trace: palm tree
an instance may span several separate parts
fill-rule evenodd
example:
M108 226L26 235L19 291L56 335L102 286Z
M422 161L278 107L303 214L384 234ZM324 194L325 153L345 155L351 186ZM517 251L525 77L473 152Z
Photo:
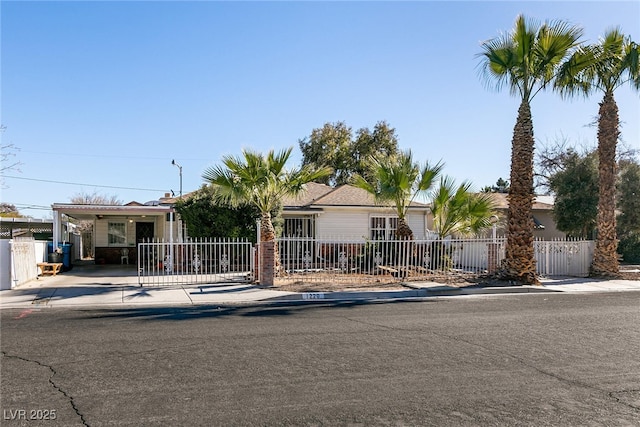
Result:
M440 238L452 235L473 235L492 226L491 218L495 213L495 207L490 194L486 193L471 193L471 183L465 181L456 187L455 181L450 177L441 177L440 186L432 193L431 208L434 224L434 230Z
M575 53L562 69L560 76L555 83L561 94L567 96L578 94L587 95L597 90L602 91L604 95L600 105L598 117L598 193L597 233L596 244L591 270L592 275L601 276L616 276L619 272L617 253L618 242L616 232L615 198L616 168L616 145L620 135L618 109L613 92L619 87L629 82L635 90L640 89L640 47L623 34L617 27L606 32L598 44L584 47Z
M365 190L374 196L376 202L382 204L391 202L395 208L398 219L398 224L395 235L399 239L413 239L413 233L406 220L406 215L409 207L417 196L426 194L432 186L436 178L440 173L444 165L439 163L432 167L429 163L421 165L413 160L411 150L399 153L394 156L388 156L380 158L372 156L368 159L372 165L372 179L368 181L360 175L355 175L353 179L354 185Z
M561 64L570 56L574 48L578 45L583 30L562 21L554 21L542 24L519 15L516 19L515 25L511 32L482 43L482 51L478 56L481 60L479 65L481 73L487 83L495 82L495 87L500 90L505 84L509 86L510 94L519 96L521 100L512 139L510 186L507 198L509 203L508 214L507 243L504 260L500 268L499 274L503 279L515 280L525 284L539 284L536 269L533 245L533 234L534 224L531 210L534 198L533 185L533 151L534 145L533 128L530 102L540 91L548 87L555 77Z
M298 169L286 170L285 166L290 156L292 147L276 153L272 150L265 156L260 153L248 150L243 150L243 157L223 156L222 165L209 168L203 173L203 178L213 186L216 190L217 197L235 207L244 204L251 204L257 207L261 215L260 226L260 238L262 242L275 241L276 236L271 217L271 212L279 207L283 198L287 196L297 196L305 190L305 184L331 174L331 168L324 168L314 169L309 166L304 166ZM279 264L276 248L276 269Z

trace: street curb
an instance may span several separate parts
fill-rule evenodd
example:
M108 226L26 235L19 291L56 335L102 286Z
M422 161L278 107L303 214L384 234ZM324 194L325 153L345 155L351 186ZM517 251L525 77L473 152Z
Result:
M542 287L534 286L505 287L465 288L458 288L447 286L439 286L430 288L421 288L409 290L390 291L340 292L306 292L278 297L268 300L271 301L302 301L311 302L315 301L322 302L348 301L363 300L402 300L419 299L433 297L494 294L536 293L553 292L561 292Z
M55 293L55 288L41 292L29 303L23 302L4 305L0 304L0 309L39 308L79 308L100 307L114 309L121 307L132 308L172 307L180 308L210 306L223 307L246 307L299 305L355 303L411 302L426 301L432 298L479 295L491 295L529 293L560 293L564 291L553 289L549 289L542 286L465 287L460 288L445 285L421 288L417 287L409 290L383 291L368 291L304 292L272 297L260 300L244 300L217 302L213 301L191 301L190 303L174 301L139 303L130 303L126 302L114 303L60 304L49 305L49 300Z

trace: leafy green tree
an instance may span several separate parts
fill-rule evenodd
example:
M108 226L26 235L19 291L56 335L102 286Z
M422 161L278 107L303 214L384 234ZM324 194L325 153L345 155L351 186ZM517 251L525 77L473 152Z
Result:
M519 97L521 101L513 134L512 142L507 239L505 258L500 268L499 275L506 279L516 280L525 284L539 284L536 269L533 246L533 228L532 206L534 197L533 188L533 150L534 146L533 127L530 103L537 93L550 86L558 71L561 64L571 55L572 51L578 44L582 33L581 29L561 21L546 22L542 24L521 15L516 18L515 25L511 32L482 43L482 51L478 56L481 60L479 67L486 83L494 83L498 90L507 84L511 94Z
M466 181L457 186L454 180L450 177L442 177L438 188L433 192L431 200L431 211L434 223L434 230L440 238L451 236L465 236L478 234L492 226L491 217L496 213L494 204L490 196L486 193L471 193L471 183Z
M622 163L620 178L618 188L618 209L620 213L617 219L617 230L620 241L618 250L622 255L625 262L640 262L640 163L628 161Z
M413 159L411 151L405 151L393 156L371 156L369 160L373 166L372 179L368 180L357 174L353 177L353 184L357 187L361 188L373 195L377 203L384 204L389 203L395 208L398 219L398 224L395 235L400 239L413 239L413 233L406 220L406 215L411 202L418 196L427 194L444 166L440 163L433 166L428 163L421 165Z
M210 186L204 186L187 197L176 201L175 208L186 225L189 236L197 238L242 238L256 242L256 220L261 216L256 206L247 205L232 207L216 203L214 192Z
M481 191L481 192L486 193L508 193L509 189L509 182L501 177L496 181L496 184L492 186L485 186Z
M617 249L615 201L616 165L616 146L620 135L618 109L614 96L615 90L628 82L634 90L640 89L640 46L622 33L618 27L607 31L597 44L584 47L573 54L570 60L563 67L555 85L564 96L579 94L588 95L596 90L604 94L600 106L598 116L598 157L599 195L597 223L597 236L591 272L595 276L616 276L619 272Z
M624 161L621 166L621 172L618 187L618 209L619 213L617 223L619 236L629 232L640 232L640 164L636 162Z
M394 128L390 127L384 120L376 124L373 130L366 128L359 129L354 137L352 129L343 122L327 123L321 128L314 129L309 137L299 140L300 149L303 155L302 164L317 167L332 167L333 173L317 181L328 185L337 186L349 183L354 175L358 174L368 179L372 178L372 173L368 160L372 155L385 156L395 155L398 151L398 143Z
M592 238L595 229L597 213L598 192L597 160L595 152L582 156L570 149L569 155L563 161L563 168L554 174L550 179L550 187L555 195L555 201L553 211L554 220L558 229L573 237L584 238Z
M222 165L208 168L203 175L204 180L212 185L217 199L232 206L252 205L256 207L260 213L260 241L274 241L276 236L271 213L281 205L282 198L286 196L297 196L305 190L305 184L324 177L331 173L330 168L314 168L309 165L290 170L284 169L291 154L292 148L275 153L272 149L267 155L244 149L242 157L232 156L223 156Z

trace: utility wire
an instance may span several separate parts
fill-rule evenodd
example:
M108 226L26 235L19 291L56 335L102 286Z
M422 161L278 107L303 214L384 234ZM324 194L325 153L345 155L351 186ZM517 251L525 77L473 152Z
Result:
M170 159L166 157L133 156L127 156L107 154L88 154L73 152L55 152L37 151L31 150L19 149L20 152L36 154L57 155L62 155L66 157L72 156L76 157L103 158L128 159L143 160L156 160L169 161ZM197 160L201 161L201 158L186 158L180 157L180 161L189 160Z
M61 184L70 185L74 185L92 187L108 188L113 189L120 189L131 190L144 191L163 192L167 190L162 189L158 189L138 188L128 187L112 186L81 183L58 181L30 178L13 176L5 175L0 175L3 178L7 178L23 180L42 182Z

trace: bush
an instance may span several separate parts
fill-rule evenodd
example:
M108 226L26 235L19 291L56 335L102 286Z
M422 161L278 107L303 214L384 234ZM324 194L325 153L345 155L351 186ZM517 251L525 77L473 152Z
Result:
M618 251L622 256L624 262L629 263L640 263L640 233L633 232L621 238L618 247Z

